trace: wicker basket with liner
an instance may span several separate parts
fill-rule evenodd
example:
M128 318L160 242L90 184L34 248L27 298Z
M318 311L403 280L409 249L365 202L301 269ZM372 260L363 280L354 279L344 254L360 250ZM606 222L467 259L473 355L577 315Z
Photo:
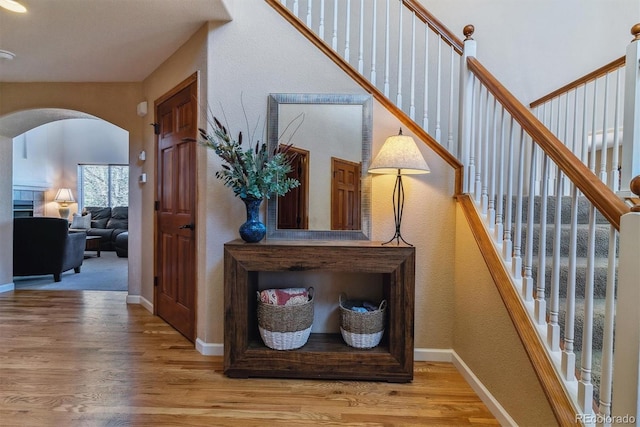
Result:
M261 294L259 290L257 294L258 300L257 312L259 332L264 343L267 347L277 350L288 350L300 348L306 343L310 335L312 327L314 314L313 287L306 289L307 300L305 302L288 305L283 305L271 302L265 302L261 300Z
M344 293L339 296L340 322L340 328L341 334L345 342L350 346L357 348L371 348L375 347L379 344L384 333L387 300L383 300L375 310L355 311L351 307L364 305L362 301L349 301Z

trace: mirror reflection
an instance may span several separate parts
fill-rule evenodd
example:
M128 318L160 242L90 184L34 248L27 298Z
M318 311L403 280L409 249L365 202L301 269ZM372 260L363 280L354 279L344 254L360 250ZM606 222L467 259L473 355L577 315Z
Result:
M292 143L294 155L291 176L299 180L302 184L282 198L268 200L267 224L268 236L272 238L368 239L370 228L370 179L367 174L370 157L372 118L371 114L372 100L370 95L316 94L271 94L269 100L268 135L270 150L276 149L277 144Z

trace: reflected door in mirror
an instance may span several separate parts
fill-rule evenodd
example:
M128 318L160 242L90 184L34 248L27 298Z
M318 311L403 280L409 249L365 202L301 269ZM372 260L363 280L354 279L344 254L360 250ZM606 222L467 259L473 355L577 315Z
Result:
M360 180L361 172L361 164L333 157L332 159L331 214L331 230L358 230L361 226L361 208L360 204L361 198Z
M299 186L291 190L284 196L278 197L278 229L308 229L308 171L309 151L295 147L288 148L288 156L291 162L291 171L286 177L297 179L300 183Z

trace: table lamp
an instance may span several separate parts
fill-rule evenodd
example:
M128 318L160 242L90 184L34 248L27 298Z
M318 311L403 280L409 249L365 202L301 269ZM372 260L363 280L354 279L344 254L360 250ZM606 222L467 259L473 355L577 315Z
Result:
M68 208L69 203L75 202L75 200L70 189L68 188L60 188L57 193L54 199L55 202L59 203L60 207L59 208L59 214L61 218L68 219L70 211L69 206Z

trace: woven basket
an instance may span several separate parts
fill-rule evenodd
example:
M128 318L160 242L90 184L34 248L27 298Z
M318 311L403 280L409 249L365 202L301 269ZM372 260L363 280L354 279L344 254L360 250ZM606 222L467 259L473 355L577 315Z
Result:
M371 348L375 347L379 344L384 333L384 328L387 300L382 301L377 310L362 312L358 312L345 308L346 298L342 293L339 298L340 306L340 331L345 342L350 346L357 348Z
M258 305L257 310L259 331L264 344L271 349L280 350L289 350L299 348L306 344L310 334L312 326L314 314L313 295L313 287L308 288L309 296L309 301L303 304L287 306L270 304L261 302L258 294Z

